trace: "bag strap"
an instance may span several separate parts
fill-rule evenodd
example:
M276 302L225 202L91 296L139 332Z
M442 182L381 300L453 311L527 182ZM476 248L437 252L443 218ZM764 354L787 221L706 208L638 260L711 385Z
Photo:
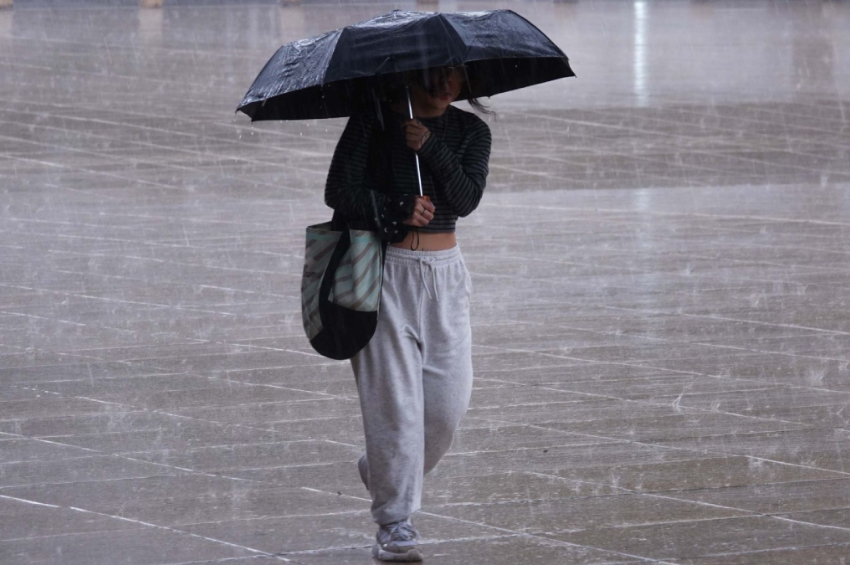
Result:
M340 237L329 260L322 279L319 292L319 298L320 304L328 299L336 272L341 262L343 257L350 247L350 234L345 216L341 214L334 213L332 221L332 230L341 232Z
M327 302L334 280L335 274L345 254L349 249L351 245L351 237L345 216L335 213L332 220L332 230L341 232L340 237L326 267L320 286L319 293L319 302L321 311L321 304ZM386 241L380 240L381 254L381 261L383 265L386 258L386 250L388 246Z

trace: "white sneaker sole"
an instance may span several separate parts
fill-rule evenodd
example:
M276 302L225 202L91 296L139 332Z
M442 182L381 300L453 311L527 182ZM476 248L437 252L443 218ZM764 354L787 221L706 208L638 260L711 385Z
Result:
M374 558L382 561L393 562L419 562L423 561L423 556L421 550L418 548L413 548L404 553L397 553L383 550L379 543L374 543L372 550L372 554Z

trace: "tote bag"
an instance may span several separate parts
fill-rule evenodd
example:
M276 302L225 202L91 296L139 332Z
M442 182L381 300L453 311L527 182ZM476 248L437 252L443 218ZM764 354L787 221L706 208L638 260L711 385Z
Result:
M328 222L306 227L305 259L301 286L303 326L313 348L323 356L339 360L351 358L368 343L375 331L380 301L383 271L384 247L379 236L373 231L351 229L339 222Z

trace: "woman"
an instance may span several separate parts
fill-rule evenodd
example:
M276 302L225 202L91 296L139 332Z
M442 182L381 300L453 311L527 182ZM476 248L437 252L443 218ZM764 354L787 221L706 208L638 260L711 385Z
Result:
M469 404L472 385L471 335L469 316L471 281L455 239L455 220L471 213L478 206L485 186L491 142L490 129L478 116L451 106L468 83L464 67L447 67L416 73L410 87L414 119L407 119L407 101L401 98L380 113L352 116L334 152L324 199L336 212L379 232L388 243L378 326L369 344L351 360L359 391L367 450L358 463L361 477L372 497L372 517L379 527L372 555L384 561L418 561L423 558L409 517L420 507L423 478L444 455ZM419 156L424 196L419 196L414 152Z

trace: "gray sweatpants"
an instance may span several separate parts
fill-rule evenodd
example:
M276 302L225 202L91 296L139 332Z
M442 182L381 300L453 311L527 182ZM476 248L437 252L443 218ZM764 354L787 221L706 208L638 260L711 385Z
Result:
M369 344L351 360L358 387L366 441L366 453L360 461L361 474L371 494L373 520L382 524L403 520L419 509L424 475L433 469L451 445L453 435L468 407L472 385L471 337L469 311L471 280L458 247L443 251L413 251L389 247L387 251L378 326Z

